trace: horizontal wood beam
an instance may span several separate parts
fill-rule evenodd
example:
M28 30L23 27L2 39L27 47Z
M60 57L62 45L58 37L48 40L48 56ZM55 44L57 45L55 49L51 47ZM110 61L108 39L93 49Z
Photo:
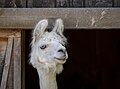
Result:
M48 19L50 23L48 27L49 28L51 28L53 23L54 23L56 18L62 18L64 20L65 28L68 29L119 29L120 27L120 9L118 8L1 8L0 11L0 27L1 29L5 28L22 29L33 29L35 25L36 25L39 20L44 19Z

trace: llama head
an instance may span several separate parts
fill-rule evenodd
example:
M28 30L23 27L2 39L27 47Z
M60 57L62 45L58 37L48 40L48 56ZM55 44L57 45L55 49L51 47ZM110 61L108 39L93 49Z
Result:
M46 68L50 69L51 68L56 69L55 71L58 73L62 71L62 64L64 64L65 63L67 58L68 58L68 56L65 46L67 41L63 34L64 28L63 21L61 19L57 19L54 27L51 31L48 31L47 27L48 25L48 20L44 19L39 22L38 23L35 28L33 32L33 39L31 44L32 44L31 58L30 61L32 65L36 68Z

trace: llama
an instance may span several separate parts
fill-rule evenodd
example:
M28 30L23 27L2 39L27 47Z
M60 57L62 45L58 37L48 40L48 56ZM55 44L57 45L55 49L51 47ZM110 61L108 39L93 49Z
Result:
M47 28L48 24L48 20L44 19L39 22L38 23L35 28L33 32L32 42L31 43L31 47L30 62L35 69L36 67L39 77L40 89L57 89L56 74L57 74L61 73L63 69L63 65L68 57L68 55L65 46L67 42L67 40L63 34L64 28L63 21L61 19L57 19L54 27L50 32Z

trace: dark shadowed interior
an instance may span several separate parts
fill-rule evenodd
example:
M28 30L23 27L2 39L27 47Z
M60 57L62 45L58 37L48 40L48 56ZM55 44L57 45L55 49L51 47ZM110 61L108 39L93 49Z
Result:
M64 65L64 69L62 73L61 74L57 76L58 89L120 89L119 82L120 84L120 30L111 29L111 30L105 29L107 30L65 30L65 35L68 39L68 51L69 57L67 61ZM39 89L39 80L37 72L28 62L29 58L30 46L29 46L31 39L31 31L29 30L30 31L27 30L25 36L26 34L25 41L26 54L25 79L25 89Z

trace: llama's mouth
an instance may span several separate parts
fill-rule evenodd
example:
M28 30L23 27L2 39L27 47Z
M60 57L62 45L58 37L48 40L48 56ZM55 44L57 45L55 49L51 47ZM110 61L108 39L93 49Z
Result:
M66 59L65 57L63 58L59 58L55 57L55 59L63 61L67 60Z
M55 57L55 61L59 62L57 63L62 63L62 64L66 62L66 58L65 57L63 58L59 58Z

